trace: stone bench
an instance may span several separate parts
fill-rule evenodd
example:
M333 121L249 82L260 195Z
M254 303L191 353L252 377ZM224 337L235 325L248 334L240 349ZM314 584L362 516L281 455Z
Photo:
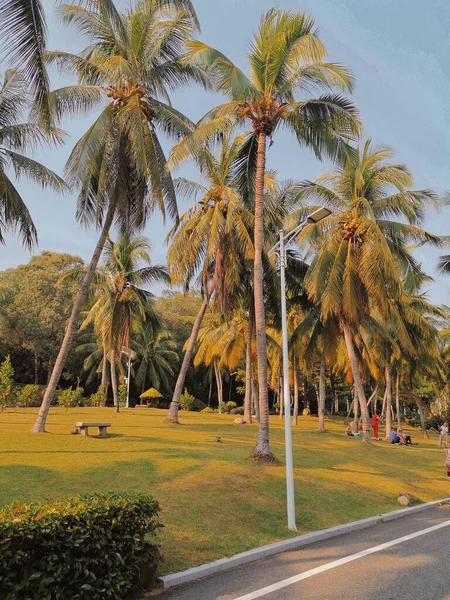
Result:
M84 436L88 436L88 431L89 427L97 427L99 431L99 437L106 437L107 433L107 427L111 427L111 423L89 422L78 422L74 425L80 429L80 433Z

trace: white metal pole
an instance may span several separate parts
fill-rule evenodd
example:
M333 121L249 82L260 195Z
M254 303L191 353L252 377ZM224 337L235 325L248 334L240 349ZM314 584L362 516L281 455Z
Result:
M126 408L129 408L129 399L130 383L131 363L131 354L128 354L128 370L127 387L127 391Z
M289 379L289 368L287 318L285 273L286 263L286 253L284 233L281 229L280 234L280 247L279 252L280 270L281 292L282 332L283 375L284 393L285 423L285 436L286 470L287 504L288 529L296 531L295 499L292 446L291 415Z

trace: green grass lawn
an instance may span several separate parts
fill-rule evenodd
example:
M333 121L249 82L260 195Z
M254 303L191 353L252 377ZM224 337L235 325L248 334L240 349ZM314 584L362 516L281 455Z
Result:
M45 435L32 435L29 431L37 410L23 409L0 413L0 503L41 501L83 493L131 490L153 494L161 504L161 519L165 526L161 533L161 546L166 559L162 572L172 572L226 556L290 536L285 527L285 497L283 425L278 417L271 417L272 448L280 462L272 465L262 465L245 460L257 436L257 425L235 425L231 415L181 413L182 426L169 425L164 422L165 412L156 410L125 410L118 415L107 409L51 409ZM441 498L448 494L443 455L437 448L436 436L431 440L422 440L418 431L413 431L413 441L419 441L420 446L406 448L377 442L367 446L360 441L343 436L343 419L327 421L328 433L318 433L316 418L302 417L293 432L296 490L297 519L300 532L316 530L399 508L396 500L399 490L410 492L425 501ZM88 438L69 435L75 421L112 421L111 435L106 439ZM221 444L214 441L217 435L222 437Z

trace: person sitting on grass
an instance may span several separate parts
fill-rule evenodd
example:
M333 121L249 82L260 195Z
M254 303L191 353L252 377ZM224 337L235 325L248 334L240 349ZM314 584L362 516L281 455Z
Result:
M356 426L354 421L351 421L350 426L351 435L353 435L353 437L357 437L358 438L362 437L362 434L359 433L358 423L356 423Z
M400 438L397 432L397 428L394 427L391 431L389 435L389 440L391 444L400 444L401 442Z
M400 440L400 443L403 445L412 445L412 441L411 436L407 435L404 435L403 431L399 428L397 432L397 434Z

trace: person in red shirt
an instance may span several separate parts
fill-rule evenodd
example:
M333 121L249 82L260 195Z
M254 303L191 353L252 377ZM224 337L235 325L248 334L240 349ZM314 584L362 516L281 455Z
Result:
M378 415L374 414L371 419L371 425L373 429L375 439L379 439L379 419Z

